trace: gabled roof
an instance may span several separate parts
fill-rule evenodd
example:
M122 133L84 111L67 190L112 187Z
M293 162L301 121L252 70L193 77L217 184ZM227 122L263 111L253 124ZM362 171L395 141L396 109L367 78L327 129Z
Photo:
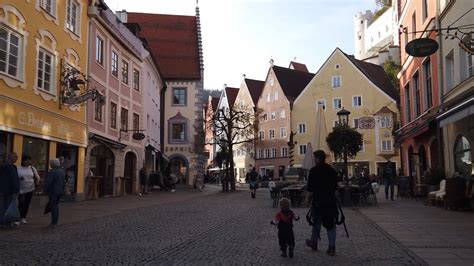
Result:
M195 16L166 15L158 14L136 13L127 13L129 23L137 23L141 29L140 36L146 39L149 47L159 65L165 79L180 80L200 80L201 76L197 21Z
M238 88L226 87L225 90L227 96L229 107L232 107L234 104L238 94L239 90Z
M293 69L297 71L309 72L309 71L306 65L304 64L292 61L291 60L289 67L289 68Z
M257 80L249 79L244 79L244 80L251 96L254 106L256 106L259 98L263 90L265 82Z
M220 97L212 97L211 103L212 109L213 112L215 113L218 107L219 101L220 101Z
M355 59L354 55L349 55L343 52L342 52L363 74L385 93L392 98L398 103L400 99L397 91L391 82L383 67L375 64L370 63Z
M273 66L272 68L279 83L288 100L291 102L300 94L307 85L313 78L314 74L306 72L298 71L278 66Z

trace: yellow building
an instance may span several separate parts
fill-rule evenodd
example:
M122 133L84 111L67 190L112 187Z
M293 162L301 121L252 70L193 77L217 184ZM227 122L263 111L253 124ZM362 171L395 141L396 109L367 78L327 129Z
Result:
M84 191L84 157L87 140L85 108L83 104L73 105L63 104L62 92L65 80L63 76L65 67L87 73L87 1L71 0L64 1L52 0L43 0L21 1L7 0L0 3L0 158L4 159L7 153L14 151L20 158L24 155L30 155L42 179L47 176L49 159L64 157L63 165L66 171L70 188L76 198L82 199ZM81 84L73 87L85 89Z
M357 175L364 171L370 174L380 174L388 158L400 168L398 152L394 147L394 140L392 132L398 118L399 111L397 106L398 98L397 92L391 83L388 77L380 66L358 60L336 48L303 91L295 100L291 117L292 132L296 133L294 138L296 142L295 153L295 166L302 166L308 143L315 149L317 145L314 137L317 127L321 129L321 125L316 125L317 109L322 110L328 134L332 131L333 126L338 122L337 112L343 108L351 112L349 125L356 128L363 135L364 145L356 157L349 161L349 175ZM343 167L340 163L332 161L337 168Z

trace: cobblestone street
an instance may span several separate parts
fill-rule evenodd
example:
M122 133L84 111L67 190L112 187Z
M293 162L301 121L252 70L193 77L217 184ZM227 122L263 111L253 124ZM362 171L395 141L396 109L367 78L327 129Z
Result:
M285 264L325 265L330 264L419 264L424 262L388 235L377 226L356 210L345 209L351 239L346 238L342 227L338 229L337 257L329 257L325 252L327 244L326 236L322 235L322 245L323 251L315 252L305 246L304 242L311 232L304 218L307 209L297 208L296 212L302 216L301 220L295 223L296 245L295 258L280 258L279 253L276 229L269 223L276 209L272 209L270 200L266 190L260 190L256 199L251 199L247 190L224 194L217 191L202 193L181 190L176 193L164 193L156 192L151 195L142 197L130 196L124 199L137 202L127 209L102 216L84 217L90 215L84 210L93 202L67 203L62 204L63 215L68 215L69 209L82 208L86 215L78 220L63 218L63 224L56 228L46 228L47 221L44 217L40 219L42 224L34 220L37 214L33 214L28 224L10 231L2 231L0 235L0 264L47 264L58 263L77 264L81 263L160 264L258 264L262 265ZM108 203L111 209L124 198L101 200Z

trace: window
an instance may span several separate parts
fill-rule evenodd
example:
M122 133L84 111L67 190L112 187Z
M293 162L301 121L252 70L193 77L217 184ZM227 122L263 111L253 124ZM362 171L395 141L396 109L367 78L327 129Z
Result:
M257 158L263 158L263 150L262 149L258 149L257 152Z
M472 157L470 149L471 149L471 146L467 138L461 135L458 139L455 144L454 158L455 164L455 171L459 172L463 177L467 178L471 176L472 168Z
M259 131L258 136L260 140L266 139L265 138L265 136L264 131Z
M276 116L275 112L271 112L271 120L275 120L276 118Z
M419 77L418 72L416 72L413 77L413 82L412 87L413 85L414 101L414 117L418 117L420 114L420 94L419 81Z
M426 99L426 109L429 109L433 104L432 84L431 78L432 80L431 73L431 64L429 58L423 65L424 77L425 81Z
M118 77L118 54L114 51L112 51L111 66L111 72L113 76Z
M299 124L298 127L298 133L301 134L305 134L306 132L306 128L305 124Z
M94 103L94 119L99 122L102 122L102 105L101 101L97 100Z
M354 118L353 121L353 127L357 129L358 127L359 129L359 118Z
M333 99L333 109L336 110L341 109L342 107L342 99L340 98L337 98Z
M412 40L416 39L416 13L413 13L412 18L412 34L411 38Z
M425 21L428 15L428 0L422 0L422 15L423 21Z
M133 116L133 129L135 130L139 130L139 126L140 122L139 118L139 114L134 113Z
M173 105L186 105L187 100L186 97L186 88L173 88Z
M282 138L286 138L287 137L286 128L280 128L280 137Z
M7 74L11 76L19 78L20 76L19 72L21 55L20 53L22 44L22 38L18 35L12 31L6 28L0 27L0 72Z
M112 102L111 103L111 107L110 111L111 113L110 117L111 121L110 120L111 125L111 129L112 128L116 129L116 125L117 111L117 104Z
M454 61L453 50L451 50L451 52L445 57L445 61L446 67L445 66L446 82L446 87L447 91L452 90L450 89L454 88Z
M128 72L129 67L128 66L128 62L127 62L124 60L122 60L122 82L126 84L128 84L128 79L129 79L128 75L129 71Z
M172 135L172 141L185 141L186 139L186 123L182 122L183 123L172 123L172 132L171 137Z
M341 76L333 76L332 79L332 88L336 88L341 87Z
M279 97L278 91L275 91L274 94L274 100L277 101L278 99L278 95Z
M278 157L277 156L277 149L276 148L272 148L272 158Z
M284 157L288 156L288 148L286 147L282 147L281 150L281 156Z
M335 69L339 69L340 68L340 64L335 64ZM359 36L359 41L360 39L360 34Z
M45 91L52 93L54 92L52 84L53 80L54 60L54 56L48 52L42 49L40 49L38 55L37 79L37 87Z
M266 97L267 102L270 102L270 94L267 94Z
M140 83L140 72L136 69L134 67L133 72L133 89L134 89L138 91L139 91Z
M410 107L411 107L409 83L407 83L404 88L405 105L404 109L405 113L406 124L407 123L411 121L411 114Z
M353 107L361 107L363 103L362 102L362 96L353 96Z
M103 63L103 53L104 43L103 39L102 39L98 36L96 36L96 62L102 65Z
M274 129L270 129L269 132L269 139L274 139L275 137L275 130Z
M40 0L40 7L44 10L49 14L52 16L55 16L56 10L56 1L54 0Z
M67 0L67 13L66 28L77 35L79 34L80 21L79 10L80 12L80 7L78 3L74 0Z
M264 115L263 113L263 120L265 121L269 120L268 119L266 112Z
M126 130L128 130L128 110L124 108L121 108L121 129Z
M285 111L285 110L280 110L280 118L285 118L285 114L286 116Z
M265 149L265 158L270 158L270 149Z
M270 80L270 86L274 86L274 80L272 77Z
M392 144L391 140L382 140L382 147L381 151L392 151Z
M306 144L301 144L303 145L299 145L299 154L302 155L306 154L306 150L307 148Z
M392 128L393 126L393 120L391 116L381 116L380 119L380 128Z
M322 100L317 100L316 105L317 109L322 108L324 111L326 108L326 100L324 99L320 99Z

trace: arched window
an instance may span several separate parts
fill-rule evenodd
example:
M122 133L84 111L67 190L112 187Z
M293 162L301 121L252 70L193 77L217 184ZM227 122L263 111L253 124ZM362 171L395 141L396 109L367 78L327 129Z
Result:
M455 144L454 156L455 170L456 171L458 172L463 176L467 178L471 175L472 169L472 158L470 148L470 144L468 140L468 139L461 135L460 135L457 140Z

